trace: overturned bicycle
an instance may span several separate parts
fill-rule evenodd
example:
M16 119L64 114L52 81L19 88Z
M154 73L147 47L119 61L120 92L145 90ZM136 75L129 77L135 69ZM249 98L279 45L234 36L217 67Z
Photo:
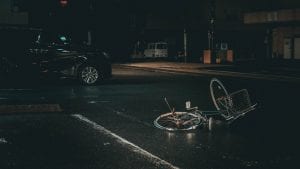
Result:
M199 110L198 107L191 107L190 101L186 102L186 111L182 112L175 111L174 107L172 108L165 97L165 101L170 111L161 115L154 120L154 125L158 128L170 131L183 130L190 130L195 129L199 126L207 127L210 131L213 129L215 122L215 118L221 119L225 123L229 124L249 112L255 109L256 104L252 104L247 90L245 89L240 90L230 93L226 89L220 80L213 78L210 83L210 91L211 97L215 107L218 110L207 111Z

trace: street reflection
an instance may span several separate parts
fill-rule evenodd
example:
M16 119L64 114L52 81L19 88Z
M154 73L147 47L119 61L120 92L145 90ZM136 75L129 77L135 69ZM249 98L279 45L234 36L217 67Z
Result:
M195 135L197 134L193 133L186 133L186 137L187 143L191 144L195 142Z
M197 136L196 138L196 133L192 133L178 132L166 132L165 134L166 140L170 143L179 142L177 141L184 143L182 142L189 144L195 144L196 142Z
M169 132L165 133L167 134L167 139L169 142L173 141L176 136L175 133Z

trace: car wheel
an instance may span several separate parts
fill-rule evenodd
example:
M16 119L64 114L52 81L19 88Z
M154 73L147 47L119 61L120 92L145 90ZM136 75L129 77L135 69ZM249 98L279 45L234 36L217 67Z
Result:
M95 66L91 65L86 65L80 68L82 69L79 69L79 72L78 77L81 82L86 85L91 85L95 84L101 80L102 78L102 76L99 69Z

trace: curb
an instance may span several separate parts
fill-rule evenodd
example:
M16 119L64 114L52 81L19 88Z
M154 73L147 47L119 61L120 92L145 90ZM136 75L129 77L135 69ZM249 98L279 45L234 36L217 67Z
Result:
M288 82L293 82L300 83L300 78L296 77L287 76L275 75L264 74L252 73L245 73L229 71L223 71L215 70L203 69L196 72L194 71L177 70L164 68L159 68L141 67L137 66L123 65L117 64L114 66L131 69L142 70L154 72L156 72L171 73L189 75L193 76L206 75L215 75L219 76L236 77L247 78L265 80L275 81Z

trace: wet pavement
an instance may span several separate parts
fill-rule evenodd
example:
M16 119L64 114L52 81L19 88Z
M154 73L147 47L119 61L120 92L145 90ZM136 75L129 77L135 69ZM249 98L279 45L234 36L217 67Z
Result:
M30 115L25 117L15 116L1 118L2 130L1 135L6 141L0 144L1 150L1 168L47 168L51 169L56 168L108 168L156 168L156 166L144 157L131 151L130 149L117 142L113 139L90 128L74 118L66 115Z
M208 90L210 79L215 76L194 76L137 70L115 67L113 73L113 79L97 86L81 86L71 81L62 81L51 85L47 84L32 87L20 88L12 87L8 89L4 87L0 90L0 105L39 105L44 104L59 105L62 111L41 112L31 111L24 112L0 113L0 168L88 168L139 168L185 168L192 169L201 168L205 169L244 168L298 168L297 160L299 156L298 120L299 116L297 94L300 90L297 83L276 82L267 80L257 80L241 78L219 77L230 92L247 87L253 102L258 102L258 108L244 117L236 121L230 126L223 126L211 132L203 128L188 132L167 132L153 127L153 120L162 113L169 111L162 98L167 97L170 103L178 110L184 110L185 101L191 100L193 105L198 106L203 110L209 110L214 109Z

